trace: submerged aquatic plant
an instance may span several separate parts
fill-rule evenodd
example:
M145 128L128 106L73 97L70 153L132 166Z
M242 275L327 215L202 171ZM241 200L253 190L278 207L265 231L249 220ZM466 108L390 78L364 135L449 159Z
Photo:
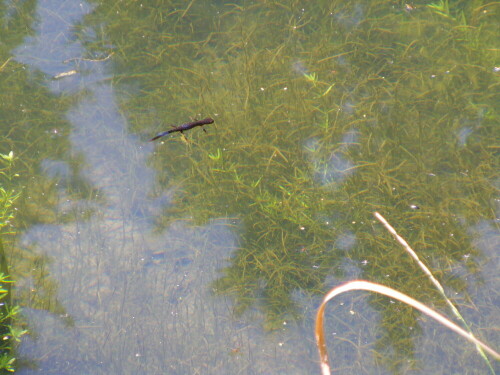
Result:
M187 116L214 116L217 125L205 134L192 134L187 144L177 138L156 146L148 165L158 171L153 195L173 197L156 221L158 232L179 219L202 225L214 219L227 218L240 244L213 285L214 292L234 296L236 312L242 314L255 305L262 312L265 328L279 328L289 316L300 317L300 303L294 297L298 292L313 296L322 294L328 285L330 274L342 279L351 265L363 278L385 279L405 291L416 291L422 299L435 292L409 272L408 262L393 254L393 244L372 234L371 210L383 209L399 220L428 258L451 265L442 271L454 290L465 291L468 283L462 278L451 278L454 266L458 268L464 251L473 255L464 267L471 273L477 272L479 251L466 231L467 225L493 217L489 204L494 194L495 159L492 141L498 119L491 69L496 58L489 48L493 35L481 32L495 21L488 15L474 17L481 28L465 30L452 21L432 16L432 9L408 13L393 4L381 1L358 3L337 1L311 3L306 11L298 1L224 5L193 2L185 9L180 2L172 2L172 12L127 0L118 5L101 3L86 21L101 28L108 44L116 47L114 88L132 131L156 133L158 120L177 123ZM415 362L413 344L409 332L394 334L403 319L416 323L413 314L394 315L390 307L371 302L382 313L380 345L389 348L385 356ZM339 246L338 239L348 234L355 239L349 248ZM464 126L471 129L466 142L456 142ZM408 207L415 202L424 209L417 211ZM455 235L445 238L439 236L444 230ZM109 21L102 27L101 14ZM391 370L398 372L397 360Z
M476 29L466 30L441 17L433 17L429 7L410 14L386 2L351 3L338 1L312 4L304 12L296 0L289 5L272 2L222 7L194 2L182 20L178 11L166 14L153 7L142 7L140 22L132 16L139 6L131 1L116 8L103 3L97 10L110 16L106 36L118 52L113 56L119 74L115 79L118 97L134 131L156 133L158 120L182 123L187 115L216 118L216 126L203 133L191 135L187 144L176 138L156 147L148 165L158 171L154 195L173 197L156 221L158 232L180 219L200 226L214 219L226 218L240 242L212 287L215 293L234 296L236 314L243 314L255 306L262 312L263 325L270 330L283 326L283 322L291 317L301 318L301 305L295 295L320 296L330 283L330 277L345 278L351 266L363 278L379 281L385 280L404 292L416 291L422 301L438 293L410 272L410 261L395 255L394 244L372 233L371 211L383 210L401 222L410 239L420 243L423 253L437 263L449 264L441 273L450 279L448 286L459 292L467 290L467 281L453 276L453 268L461 266L463 252L473 254L465 265L469 273L477 272L480 253L467 231L468 224L493 218L489 203L494 195L495 157L492 142L498 117L491 70L495 54L487 49L493 35ZM402 357L414 366L414 340L409 332L396 330L403 322L416 325L416 316L409 310L398 316L389 306L369 301L381 315L382 334L378 335L381 357L392 371L398 372ZM354 238L349 248L339 246L339 238L348 235ZM475 20L484 27L493 23L493 17L481 16ZM464 127L470 129L466 143L456 142ZM442 231L455 234L442 239ZM124 40L122 30L132 30ZM422 210L409 208L416 202Z
M10 225L10 222L14 217L13 203L19 198L20 193L15 191L11 188L5 188L3 183L0 187L0 230L2 230L2 233L7 234L3 230L3 228ZM0 168L0 176L9 181L18 176L18 174L12 173L12 167L14 159L14 155L12 151L8 155L0 154L0 160L3 165ZM12 231L8 230L7 233L13 233Z
M0 341L0 371L14 372L16 359L15 348L20 339L27 331L23 329L19 328L18 314L20 313L20 307L12 303L11 286L13 282L10 276L9 270L3 244L4 236L15 233L12 226L11 221L14 217L14 204L21 194L10 188L5 188L5 182L2 181L0 187L0 293L0 337L3 337ZM9 182L15 177L19 175L12 172L12 168L14 160L14 155L12 151L8 155L0 154L0 176L5 180ZM4 230L5 227L10 229Z

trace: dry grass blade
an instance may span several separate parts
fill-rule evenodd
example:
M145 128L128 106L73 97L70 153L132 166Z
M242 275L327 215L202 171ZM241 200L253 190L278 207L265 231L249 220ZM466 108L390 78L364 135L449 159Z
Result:
M438 289L444 295L444 290L439 282L434 277L430 271L420 260L415 252L401 236L399 236L395 229L390 225L380 213L374 211L374 215L387 229L395 238L405 249L410 255L419 265L423 271L427 274L432 282ZM454 307L448 299L446 299L449 304L454 308Z
M379 212L374 212L374 216L379 220L394 237L405 249L410 255L418 264L419 266L429 278L432 283L433 283L447 303L451 309L453 313L463 324L471 335L472 335L471 329L456 307L455 307L451 301L446 295L444 289L436 278L432 274L430 270L420 260L415 252L409 245L396 231ZM478 345L477 349L482 358L484 359L490 369L491 373L496 374L488 359L480 347Z
M317 312L315 330L315 335L320 357L322 374L327 375L331 374L324 334L324 312L327 302L336 296L342 293L353 290L365 290L375 292L396 299L413 307L424 313L483 349L490 354L497 360L500 360L500 354L479 340L475 338L472 334L467 332L440 314L414 299L402 293L388 287L378 284L361 280L351 281L332 289L324 298L322 303Z

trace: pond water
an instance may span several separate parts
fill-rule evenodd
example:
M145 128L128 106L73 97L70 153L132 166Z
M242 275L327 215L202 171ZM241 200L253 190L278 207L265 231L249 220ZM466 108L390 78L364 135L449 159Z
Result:
M499 112L498 21L499 5L474 1L405 3L390 1L164 1L78 2L43 0L31 2L3 2L0 63L2 154L14 150L19 177L11 182L23 194L17 206L18 236L8 247L11 270L16 283L15 295L31 333L19 345L18 374L312 374L320 371L314 336L314 317L323 295L332 287L353 279L366 279L395 288L452 317L443 299L416 264L372 216L378 210L402 234L442 284L478 338L498 347L499 308ZM355 291L329 303L326 330L333 374L484 374L499 370L498 363L487 364L470 344L396 301ZM148 139L172 126L211 116L216 123L166 136L151 143Z

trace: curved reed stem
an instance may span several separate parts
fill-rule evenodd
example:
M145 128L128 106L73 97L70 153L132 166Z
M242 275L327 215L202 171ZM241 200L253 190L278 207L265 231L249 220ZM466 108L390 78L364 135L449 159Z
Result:
M327 302L336 296L342 293L353 290L365 290L374 292L385 295L398 300L411 306L427 315L465 338L480 347L491 355L497 360L500 360L500 354L452 322L442 315L438 313L416 300L406 295L391 288L372 282L361 280L355 280L343 284L329 291L324 298L322 303L318 310L316 318L315 333L321 364L322 375L330 375L331 373L329 365L327 349L324 336L324 312Z

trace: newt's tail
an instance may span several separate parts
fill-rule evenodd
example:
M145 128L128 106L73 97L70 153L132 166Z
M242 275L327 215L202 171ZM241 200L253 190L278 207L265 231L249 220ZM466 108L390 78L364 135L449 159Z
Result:
M156 136L149 140L150 142L162 137L170 133L171 132L170 130L168 131L162 132L156 135Z

